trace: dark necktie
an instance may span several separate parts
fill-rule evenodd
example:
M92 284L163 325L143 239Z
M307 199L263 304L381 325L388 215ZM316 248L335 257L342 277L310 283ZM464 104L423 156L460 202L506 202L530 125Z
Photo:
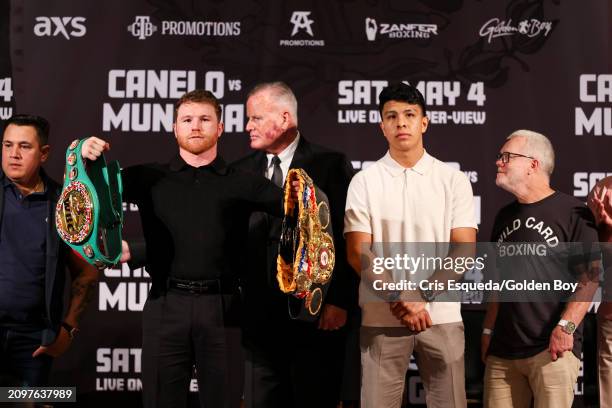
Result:
M280 165L281 161L279 157L275 155L272 159L271 162L273 166L273 171L271 179L271 181L275 184L280 187L282 187L283 183L283 174Z

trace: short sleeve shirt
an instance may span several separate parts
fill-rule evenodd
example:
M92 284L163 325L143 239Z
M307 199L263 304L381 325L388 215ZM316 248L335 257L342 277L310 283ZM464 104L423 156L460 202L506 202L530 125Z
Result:
M387 242L436 242L440 243L449 242L452 229L465 227L476 228L472 189L468 179L463 173L434 158L426 152L413 168L405 168L395 161L388 151L385 156L355 176L349 187L346 206L344 233L353 232L362 232L371 234L373 244ZM362 282L360 289L360 302L363 312L362 326L401 327L400 323L391 313L387 304L382 302L363 303L364 286ZM429 302L427 308L434 324L440 324L461 321L460 304L456 302Z

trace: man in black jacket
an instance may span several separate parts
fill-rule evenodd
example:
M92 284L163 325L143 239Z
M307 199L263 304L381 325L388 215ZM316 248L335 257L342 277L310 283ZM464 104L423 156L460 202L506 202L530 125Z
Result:
M280 186L286 177L289 168L304 168L317 187L324 191L329 199L336 254L336 264L319 321L312 323L293 320L289 317L287 295L281 293L276 278L276 263L281 220L261 213L252 214L249 228L248 267L245 273L243 343L247 352L245 370L245 399L247 408L264 407L335 407L340 398L339 394L344 356L345 327L348 312L356 309L356 275L349 269L342 232L346 192L354 171L344 155L308 142L298 131L297 102L292 90L282 82L258 84L248 95L247 106L248 123L246 128L250 136L250 146L257 151L235 163L234 167L264 175Z
M44 118L31 115L15 115L7 120L2 141L2 170L0 174L0 385L16 385L39 386L46 385L53 357L59 356L67 350L77 332L79 318L89 299L97 280L98 272L96 268L88 264L60 240L55 228L55 207L61 191L61 186L49 178L41 167L48 157L50 148L48 144L49 124ZM70 271L72 280L70 302L67 313L63 316L63 300L66 266Z

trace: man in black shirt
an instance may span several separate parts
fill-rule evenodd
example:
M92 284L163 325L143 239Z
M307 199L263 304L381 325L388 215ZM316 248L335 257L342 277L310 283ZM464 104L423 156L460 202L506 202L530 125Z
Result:
M143 313L143 398L145 407L185 407L192 366L195 362L201 405L205 407L235 407L239 405L240 395L230 392L230 382L242 378L238 373L231 373L225 326L231 324L238 297L237 269L242 266L239 252L245 245L249 217L252 211L262 211L281 216L281 190L263 177L229 168L217 153L217 142L223 130L220 104L209 91L195 90L184 95L176 102L174 132L180 153L167 164L152 164L129 167L122 171L125 200L138 204L146 245L146 265L153 282ZM94 161L110 146L103 140L92 136L82 146L83 157Z
M542 294L542 299L532 299L515 302L489 302L482 337L482 354L486 360L484 400L484 407L529 407L533 396L535 407L571 407L573 399L573 388L578 375L582 340L582 321L590 303L590 299L597 285L593 276L597 263L591 264L585 253L578 252L568 259L549 255L556 253L567 243L597 243L597 235L592 216L584 204L572 197L553 190L550 186L550 179L554 166L554 152L550 141L540 133L520 129L508 137L497 158L496 184L516 197L515 201L501 209L494 222L492 240L500 246L507 245L507 255L499 261L510 262L515 266L511 271L513 280L533 279L554 274L559 277L569 269L578 274L580 285L568 303L543 298L552 294ZM510 251L509 245L523 242L537 242L548 256L519 255L520 251ZM514 293L518 298L527 294Z
M90 265L61 241L55 229L55 207L61 191L61 186L48 177L41 167L49 155L49 124L44 118L32 115L17 114L7 120L2 139L2 169L0 173L0 385L41 386L46 385L53 357L59 356L68 349L78 329L79 318L90 298L98 276L98 270ZM63 315L65 278L66 267L69 271L72 279L69 308Z

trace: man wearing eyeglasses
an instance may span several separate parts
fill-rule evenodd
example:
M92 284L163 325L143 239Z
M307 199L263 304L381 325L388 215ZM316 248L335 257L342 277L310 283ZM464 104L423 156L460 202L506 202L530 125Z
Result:
M536 280L542 274L561 276L561 271L570 269L577 274L580 286L567 303L544 297L551 293L530 297L527 302L518 291L512 295L520 302L488 302L482 337L482 355L486 365L484 384L484 407L529 407L533 398L535 407L572 407L573 390L579 371L582 340L582 322L597 282L593 275L597 263L579 251L571 258L551 257L554 251L564 247L564 243L587 243L598 242L592 215L586 206L575 198L551 189L550 178L554 168L554 150L549 140L544 135L528 130L517 130L510 135L501 149L496 161L497 170L496 185L514 195L516 200L501 209L496 217L491 240L499 245L530 242L541 243L546 246L549 256L543 257L518 255L502 260L516 266L509 270L518 281L519 274Z

